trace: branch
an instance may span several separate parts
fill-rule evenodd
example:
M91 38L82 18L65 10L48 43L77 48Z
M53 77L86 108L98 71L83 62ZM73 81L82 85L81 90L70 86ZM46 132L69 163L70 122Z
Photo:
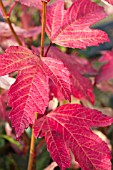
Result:
M45 32L46 20L46 8L47 2L43 2L42 0L42 26L41 39L41 48L40 57L43 57L44 55L44 36Z
M17 3L18 2L13 2L13 3L10 8L7 14L9 17L11 14L11 13L16 5Z
M33 161L34 157L35 143L35 139L36 141L34 134L34 128L32 124L32 134L31 138L30 151L28 165L28 169L26 170L32 170ZM35 114L36 120L38 116L38 115L36 112Z
M10 20L9 16L7 14L3 3L2 0L0 0L0 7L2 11L4 19L5 19L9 26L12 33L19 45L23 45L22 44L20 40L13 27Z

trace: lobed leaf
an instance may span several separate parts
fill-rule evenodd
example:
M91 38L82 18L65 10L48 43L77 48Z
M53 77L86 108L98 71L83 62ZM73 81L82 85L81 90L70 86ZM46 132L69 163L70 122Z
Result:
M24 47L19 46L19 47L15 46L11 46L13 47L10 47L6 50L5 54L0 55L0 74L1 76L15 71L18 71L18 75L16 79L16 81L11 87L9 93L10 98L9 103L9 104L12 108L10 115L11 121L12 119L12 124L15 129L17 137L19 138L23 132L25 128L27 128L29 125L34 123L35 119L35 112L38 112L40 114L44 114L45 110L48 105L49 99L49 78L54 82L57 87L57 88L61 89L63 94L66 99L70 99L71 91L71 86L70 73L61 60L49 58L50 57L40 59L35 55L28 49Z
M45 139L47 144L47 149L52 152L50 152L52 159L53 157L53 161L54 159L60 167L62 169L67 169L65 168L70 167L71 159L69 151L66 144L65 140L63 140L59 134L56 133L58 132L52 131L52 130L50 126L48 124L48 128L50 128L45 135Z
M93 103L94 101L93 88L91 83L90 80L82 75L84 71L85 72L89 71L85 69L84 68L83 66L82 63L77 63L76 58L75 56L71 56L66 54L62 52L57 48L55 47L51 47L49 51L47 56L48 56L55 59L60 59L68 69L70 71L71 75L71 77L70 77L72 82L71 87L72 91L72 95L73 95L78 98L80 99L84 97L89 100ZM54 93L56 93L55 91Z
M97 45L106 41L109 41L107 35L107 34L102 31L98 30L93 30L89 28L91 25L98 21L102 19L106 16L102 8L98 6L90 0L80 0L82 1L77 0L74 2L73 3L71 7L66 10L64 8L64 1L60 0L58 0L58 1L47 7L46 31L49 37L52 42L61 46L69 47L74 48L85 48L86 46Z
M48 57L44 57L46 58L42 58L44 71L47 76L54 82L55 86L57 86L58 89L62 89L61 90L63 94L66 99L70 100L71 90L71 84L70 75L71 77L70 73L61 60L56 59L54 58L55 59Z
M40 114L44 114L44 113L49 101L49 95L48 78L35 66L33 66L21 71L18 76L15 83L11 86L9 93L10 98L9 103L9 104L12 108L12 110L9 116L10 116L12 123L12 125L15 129L17 138L20 137L24 130L26 128L31 124L33 124L35 120L35 114L33 114L37 112Z
M101 169L105 170L109 170L111 169L111 165L110 158L111 160L110 152L107 146L98 136L93 133L90 129L91 126L95 127L100 126L107 126L113 123L113 118L107 117L109 116L104 115L99 111L90 109L88 108L84 108L83 106L74 104L67 104L62 106L61 106L52 112L47 115L46 114L46 119L45 117L40 119L35 122L34 130L35 136L39 135L40 128L40 123L43 122L42 136L46 136L45 137L47 143L48 149L54 161L56 161L62 170L65 170L68 166L69 168L69 162L67 166L67 164L70 160L70 158L69 154L65 155L66 149L67 149L72 151L75 157L75 159L80 165L83 170L88 170L95 169L101 170ZM66 155L67 162L62 161L62 164L59 163L59 155L60 155L64 158ZM59 152L59 147L57 150L57 145L55 146L56 143L60 145L61 148ZM66 146L66 148L62 148L62 144ZM46 121L44 123L42 119Z
M12 46L10 47L6 50L4 54L0 55L0 76L2 76L9 73L19 70L23 70L21 69L31 66L29 65L34 65L35 63L36 62L32 60L33 55L34 56L32 52L28 49L21 46Z

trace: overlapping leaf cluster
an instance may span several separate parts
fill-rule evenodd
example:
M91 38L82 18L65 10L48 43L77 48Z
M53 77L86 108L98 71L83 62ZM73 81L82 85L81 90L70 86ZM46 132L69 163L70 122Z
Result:
M56 161L62 170L63 170L70 166L71 159L70 154L70 150L72 151L75 157L76 161L78 161L83 170L92 170L90 169L99 170L111 170L110 156L110 152L105 143L90 130L91 127L108 126L113 122L113 118L108 117L104 115L99 111L83 107L83 106L75 104L68 104L59 107L55 110L46 115L45 112L49 102L49 98L51 91L56 95L56 91L60 91L60 92L64 98L70 101L71 95L72 95L80 99L84 97L94 103L93 89L90 80L82 75L83 72L88 71L72 56L70 56L62 52L56 47L51 47L46 56L41 58L39 56L40 49L33 49L32 51L25 47L19 46L11 46L6 50L4 54L0 55L0 76L17 71L18 73L15 83L11 87L9 91L9 98L10 96L9 105L13 108L9 116L12 122L12 125L15 129L17 138L19 138L27 127L33 124L36 138L40 134L41 137L45 137L47 144L47 146L52 158ZM106 16L102 8L91 2L91 0L74 0L70 8L66 9L64 7L64 0L58 0L47 6L46 27L46 32L51 42L61 46L75 48L85 48L92 45L97 45L106 41L109 41L107 34L102 31L90 29L90 26L96 22L102 19ZM22 0L18 0L23 4L29 6L33 6L41 10L41 1L39 0L34 1L30 0L26 1ZM35 113L41 114L41 118L35 121ZM51 89L50 82L52 80L52 87Z

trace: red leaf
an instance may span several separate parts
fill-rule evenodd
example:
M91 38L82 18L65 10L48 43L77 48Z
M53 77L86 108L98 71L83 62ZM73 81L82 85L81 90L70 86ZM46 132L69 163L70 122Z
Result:
M52 151L50 153L52 158L54 158L52 159L56 161L61 168L62 169L66 169L64 168L70 167L71 159L70 154L65 142L62 138L60 134L53 130L51 128L47 122L46 116L41 117L43 118L38 119L37 124L35 124L36 128L35 126L35 133L37 137L40 133L41 131L41 134L42 138L45 134L46 144L47 142L47 147L48 151Z
M43 63L42 63L45 70L44 71L47 76L54 82L55 86L57 86L58 90L61 89L63 94L66 99L70 100L71 91L71 87L70 72L68 70L64 65L62 61L54 58L55 59L48 57L46 57L42 59Z
M65 151L70 149L73 153L75 157L75 159L80 165L83 170L88 170L95 169L102 170L100 169L106 170L110 170L111 168L110 156L110 152L106 144L96 135L91 132L90 128L91 126L96 127L103 126L107 126L113 123L113 118L108 117L104 115L100 112L96 110L88 109L90 108L85 108L80 105L71 104L67 104L58 108L52 112L42 118L36 121L35 124L34 128L35 136L38 136L40 129L41 123L43 122L43 127L42 132L43 132L41 136L45 136L48 148L53 160L57 162L62 170L63 170L70 165L63 161L61 165L59 162L59 155L61 155L63 159L65 156L69 163L70 160L70 156L67 154L65 154ZM59 153L59 149L57 149L57 144L55 148L55 143L59 144L61 148ZM62 148L62 143L64 146L64 148ZM43 121L42 120L42 119L46 121L45 122ZM57 141L60 139L60 142ZM61 141L61 146L60 144Z
M11 86L9 94L10 95L10 99L9 103L12 108L12 110L10 114L10 117L12 121L12 125L14 126L17 136L18 137L20 137L24 130L24 129L28 127L29 125L34 123L35 117L34 113L37 112L40 114L44 114L45 110L48 105L49 99L49 81L48 83L49 78L53 81L57 87L58 88L62 90L62 92L66 99L70 99L71 91L71 86L70 73L66 67L64 66L63 62L57 59L53 59L48 57L40 59L36 56L28 49L24 47L19 47L13 46L15 47L10 47L7 49L5 54L1 55L0 56L0 76L10 73L10 72L19 71L19 73L15 83Z
M33 124L35 120L35 114L33 113L37 112L40 114L44 114L44 113L49 101L49 93L48 80L42 72L41 74L41 70L35 66L31 67L27 68L29 69L22 70L18 76L15 83L12 85L9 92L10 98L9 104L12 108L12 110L10 114L10 119L11 117L13 127L15 128L17 138L20 137L24 130L26 128L30 125L28 124Z
M89 61L85 58L80 58L79 56L75 55L70 55L68 58L70 57L70 62L72 65L76 65L72 67L75 69L76 68L80 74L81 73L83 75L95 75L97 72L93 67Z
M104 53L104 54L100 59L100 61L105 63L101 68L97 76L96 77L96 81L95 79L96 83L104 82L102 81L107 81L113 78L113 51L111 51Z
M62 61L68 69L69 70L71 74L72 86L72 94L76 97L80 99L83 97L87 98L88 100L92 101L93 104L94 101L93 88L89 79L81 75L83 72L83 67L82 63L77 63L76 58L75 58L72 56L66 54L62 52L57 48L55 47L51 47L48 53L48 56L55 59L55 58L58 59L62 60Z
M50 89L50 100L54 99L52 98L54 97L58 99L60 102L60 100L64 100L65 99L62 93L62 91L61 93L50 79L49 83Z
M41 32L41 26L38 26L28 29L27 30L16 26L13 24L13 27L19 37L23 38L27 38L36 36L40 34ZM2 38L7 37L13 37L12 34L12 33L7 23L1 22L0 23L0 33L1 37L4 37Z
M34 112L39 112L40 114L44 114L45 110L48 105L49 99L49 91L48 78L43 74L38 65L38 57L34 56L32 52L26 48L24 47L19 47L13 46L15 47L9 47L6 51L6 53L0 56L0 75L3 75L12 72L16 71L20 71L15 83L12 85L9 93L10 97L10 101L9 103L12 107L12 112L11 110L10 116L12 121L12 125L14 126L16 133L17 137L20 137L24 130L26 128L31 124L33 124L35 119Z
M104 13L102 8L98 6L90 0L76 0L69 9L65 10L64 9L64 1L60 0L58 0L58 1L51 5L47 7L47 19L46 24L47 26L46 31L49 37L52 42L57 44L61 46L69 47L74 48L85 48L86 46L97 45L106 41L109 41L107 35L107 34L102 31L98 30L93 30L89 28L91 25L98 21L102 19L106 16Z
M45 135L45 139L47 143L47 149L52 152L50 152L51 156L53 159L54 160L57 162L61 169L67 169L65 168L70 167L71 159L70 155L69 150L67 147L66 143L61 137L58 132L58 135L57 132L53 131L52 131L51 127L48 126L48 128L50 128Z
M0 57L0 76L7 74L11 72L18 71L16 70L20 70L24 67L28 67L27 66L29 67L29 65L35 64L35 63L32 58L34 56L30 50L26 48L19 46L20 47L16 46L11 46L13 47L9 47L2 56L1 54Z

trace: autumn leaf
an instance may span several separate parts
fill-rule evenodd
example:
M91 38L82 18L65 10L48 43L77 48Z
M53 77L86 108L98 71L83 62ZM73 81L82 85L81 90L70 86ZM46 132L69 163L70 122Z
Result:
M103 11L103 9L95 4L96 3L91 2L91 0L77 0L73 3L71 7L66 10L64 8L64 1L60 0L58 0L53 4L47 7L47 10L46 31L49 37L49 38L52 42L61 46L69 47L74 48L85 48L86 46L97 45L106 41L109 41L106 33L103 32L99 30L93 30L89 28L91 25L104 18L106 15Z
M45 57L42 59L43 63L42 63L45 70L45 74L51 78L51 79L54 83L56 87L59 87L58 91L60 88L61 90L64 95L65 99L66 99L70 100L71 90L71 81L70 79L71 75L67 68L65 67L64 66L63 62L58 59L47 57Z
M51 1L49 0L26 0L28 1L24 0L16 0L14 1L20 2L20 3L29 7L31 6L36 8L40 10L42 10L42 1L47 2Z
M59 59L63 62L70 72L71 74L71 78L72 84L71 89L72 87L72 93L74 97L75 95L75 97L80 99L84 97L85 98L89 100L93 103L94 103L93 87L89 79L84 76L83 77L83 73L89 72L88 71L88 66L86 69L86 66L83 66L83 62L82 61L77 62L77 57L78 57L78 60L80 60L78 56L76 57L75 56L71 56L65 53L61 52L58 48L54 47L51 47L47 55L48 56L54 59ZM37 51L34 48L35 52ZM56 94L56 89L55 92ZM54 89L53 87L52 89Z
M41 138L42 137L45 136L47 147L54 161L59 165L62 170L64 170L70 166L70 157L69 150L71 149L75 157L75 159L80 165L82 169L83 170L89 170L93 169L98 170L104 169L102 170L110 170L111 168L110 156L110 152L106 144L96 135L90 130L90 127L94 127L107 126L113 123L113 118L107 117L109 116L104 115L99 111L87 108L84 108L83 106L76 104L67 104L57 108L57 109L43 117L35 121L34 131L36 138L39 134ZM65 158L66 160L63 159Z
M16 2L20 2L20 3L29 7L32 6L36 8L41 10L42 8L41 4L41 0L26 0L28 1L24 0L15 0Z
M36 56L28 49L24 47L19 46L13 46L8 48L4 54L0 55L0 76L13 72L18 71L18 75L16 79L16 81L11 87L9 93L10 98L9 103L9 104L12 108L12 110L10 114L10 117L12 121L12 125L15 129L17 138L18 137L20 137L24 130L26 128L31 124L33 124L35 120L35 114L33 113L37 112L40 114L44 114L45 110L48 105L49 101L49 77L62 92L62 93L66 99L70 100L71 90L71 86L70 73L66 67L64 66L63 62L57 59L53 59L48 57L40 59Z
M113 78L113 51L108 51L110 52L104 52L102 57L101 57L99 61L102 63L103 63L103 65L99 71L97 77L96 75L96 79L95 82L98 83L102 82L107 81Z
M28 29L27 30L14 25L13 23L12 25L18 36L20 36L22 38L28 38L36 36L40 34L41 32L41 26L38 26ZM12 33L7 23L4 22L0 22L0 34L2 38L6 38L13 37Z

